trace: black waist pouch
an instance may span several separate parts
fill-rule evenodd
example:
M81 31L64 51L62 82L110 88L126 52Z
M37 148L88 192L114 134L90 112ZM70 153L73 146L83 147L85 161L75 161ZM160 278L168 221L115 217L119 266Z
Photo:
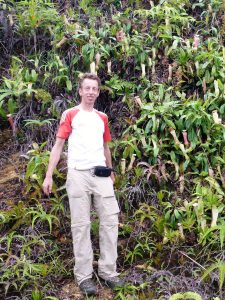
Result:
M102 166L97 166L95 167L94 168L94 175L101 177L108 177L110 176L113 169L108 167Z

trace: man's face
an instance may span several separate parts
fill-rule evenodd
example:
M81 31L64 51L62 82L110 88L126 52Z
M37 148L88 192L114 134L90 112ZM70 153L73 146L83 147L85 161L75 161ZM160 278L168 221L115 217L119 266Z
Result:
M86 78L83 82L81 87L79 90L79 94L81 98L81 102L84 104L89 105L94 105L94 104L96 100L99 95L99 89L98 82L95 80Z

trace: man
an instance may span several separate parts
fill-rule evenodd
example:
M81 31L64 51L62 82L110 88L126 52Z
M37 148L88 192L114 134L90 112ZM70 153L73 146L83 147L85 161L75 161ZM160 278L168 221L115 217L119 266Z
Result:
M73 108L66 110L62 115L56 138L56 142L51 151L48 168L43 185L43 190L48 196L52 189L52 178L53 172L59 160L66 139L68 138L68 170L66 186L69 199L71 218L71 227L75 260L74 273L79 286L83 294L92 295L96 294L96 286L92 280L93 266L93 253L90 236L90 221L91 197L93 194L93 205L98 215L100 222L99 233L100 253L100 257L98 261L98 274L105 282L109 287L113 288L124 285L116 271L118 227L118 219L119 207L113 191L114 176L112 172L111 177L98 177L93 174L94 166L105 166L112 167L111 155L108 143L111 139L108 123L108 119L107 115L94 109L94 105L100 91L100 79L95 75L90 73L86 73L80 78L79 87L79 94L81 99L81 103Z

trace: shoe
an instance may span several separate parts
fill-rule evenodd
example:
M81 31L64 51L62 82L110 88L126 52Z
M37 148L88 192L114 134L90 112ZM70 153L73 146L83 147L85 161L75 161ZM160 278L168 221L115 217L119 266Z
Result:
M109 277L108 279L103 279L105 284L110 288L113 289L121 287L123 287L125 283L123 279L121 279L117 276L113 277Z
M83 294L88 296L91 295L95 295L97 292L97 290L96 286L92 280L93 279L87 279L85 280L84 280L80 283L79 287Z

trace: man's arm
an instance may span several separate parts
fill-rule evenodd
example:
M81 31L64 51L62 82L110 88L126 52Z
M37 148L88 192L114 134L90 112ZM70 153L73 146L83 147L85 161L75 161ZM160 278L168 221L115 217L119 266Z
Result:
M106 166L110 167L111 169L112 167L112 163L111 152L109 148L109 146L107 142L105 142L104 145L104 153L106 160ZM114 184L115 180L115 177L113 171L111 174L111 178Z
M45 179L43 183L43 190L46 195L49 195L52 191L52 186L53 182L52 178L54 170L58 163L62 152L65 141L65 139L60 138L56 138L56 141L54 145L50 154L49 162L47 171Z

